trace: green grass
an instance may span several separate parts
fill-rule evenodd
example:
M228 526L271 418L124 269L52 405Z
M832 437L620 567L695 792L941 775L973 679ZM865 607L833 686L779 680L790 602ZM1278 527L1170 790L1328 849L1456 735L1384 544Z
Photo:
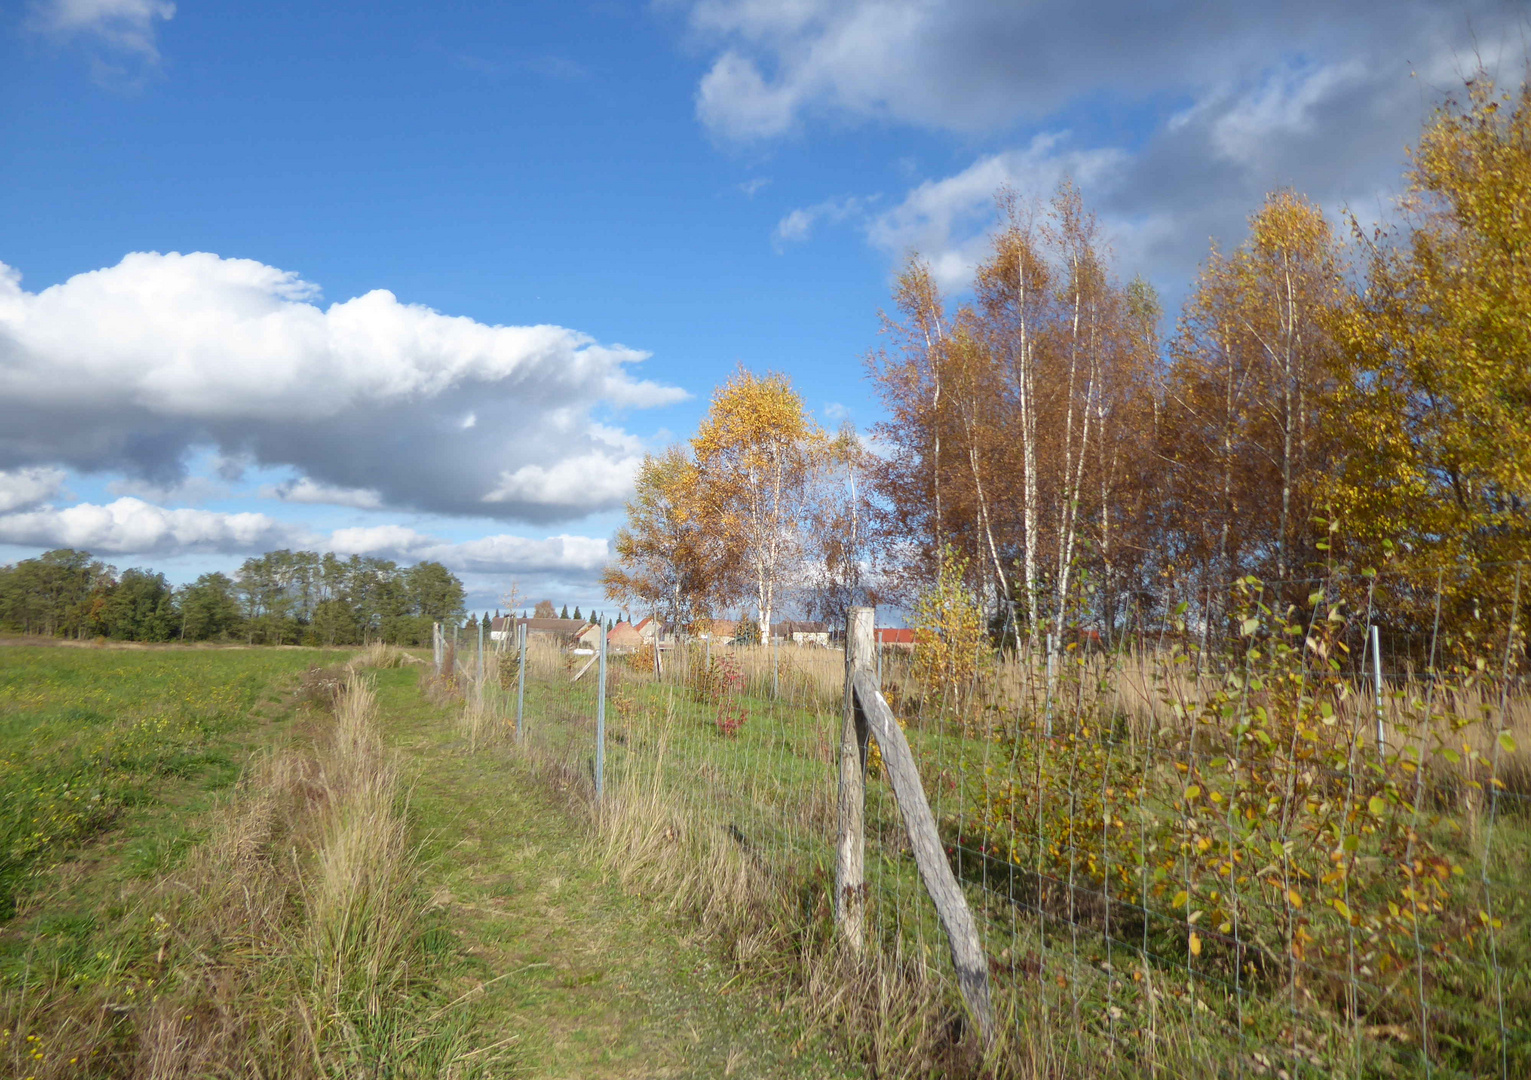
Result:
M593 858L585 809L551 795L544 779L513 755L465 753L451 708L426 704L411 667L375 671L381 731L397 752L409 863L385 899L413 920L390 947L403 964L381 995L361 975L373 935L348 913L371 912L372 898L307 918L322 882L368 880L367 859L335 879L327 851L338 853L351 812L306 824L300 818L329 799L304 796L325 766L327 720L300 688L306 668L345 655L293 650L122 650L18 648L0 650L0 796L12 829L5 834L10 911L0 922L0 1070L18 1076L137 1076L152 1070L143 1048L173 1045L146 1029L171 1024L184 1048L222 1039L217 1061L291 1062L297 997L319 1003L321 1057L294 1074L431 1076L435 1075L840 1077L862 1074L832 1053L795 1002L744 977L694 926L618 888ZM259 834L271 851L236 870L233 855ZM273 807L279 818L262 834L257 827ZM263 912L280 921L263 929L253 918Z
M176 867L205 840L204 814L224 798L252 751L287 737L290 706L257 708L258 702L324 657L317 651L79 649L29 646L0 648L0 993L8 1034L0 1035L0 1060L23 1062L40 1076L69 1065L52 1057L58 1027L80 1026L68 1017L69 998L109 999L118 1011L106 1026L106 1050L131 1040L131 1016L164 977L164 927L143 904L157 879ZM34 1041L25 1045L18 1022L28 1023Z
M801 1005L774 987L755 985L730 964L693 924L619 888L592 854L588 813L576 790L562 791L501 741L473 754L454 719L455 706L429 706L419 695L414 671L385 671L377 674L387 729L416 773L410 805L437 900L468 963L458 993L479 999L478 1011L499 1038L515 1039L516 1061L525 1075L536 1077L646 1077L650 1076L835 1077L861 1074L826 1051L824 1035L806 1021ZM577 738L559 749L578 755Z
M73 855L105 833L119 833L128 851L129 871L137 876L151 876L173 864L185 847L185 817L205 807L209 796L232 785L251 746L262 740L253 708L276 685L321 660L324 654L308 650L142 650L0 647L0 919L11 917L40 872Z

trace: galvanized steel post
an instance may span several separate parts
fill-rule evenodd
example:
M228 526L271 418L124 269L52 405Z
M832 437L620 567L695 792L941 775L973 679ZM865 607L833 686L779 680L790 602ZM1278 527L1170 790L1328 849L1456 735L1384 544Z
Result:
M599 636L599 667L597 689L597 710L595 764L595 790L598 801L603 793L603 783L605 748L605 718L607 667L607 632L602 624Z
M527 638L526 627L524 623L517 623L518 663L516 724L516 734L518 742L522 739L526 674L526 642Z

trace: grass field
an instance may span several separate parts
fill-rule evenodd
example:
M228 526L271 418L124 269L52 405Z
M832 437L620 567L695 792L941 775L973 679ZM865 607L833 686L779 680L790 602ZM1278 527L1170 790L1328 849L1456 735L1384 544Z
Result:
M1350 794L1363 822L1349 928L1334 913L1300 843L1285 853L1307 922L1290 918L1257 874L1238 896L1242 938L1188 916L1213 899L1219 850L1236 863L1255 841L1304 835L1286 820L1228 831L1197 808L1306 782L1277 756L1250 759L1230 784L1203 739L1145 758L1129 718L1098 737L1071 721L1053 736L1018 739L1015 715L995 709L972 718L908 712L908 734L984 938L1003 1032L992 1045L978 1042L950 982L945 940L908 855L900 815L873 762L867 814L870 956L852 964L837 950L831 915L838 705L827 651L766 653L653 679L651 666L616 661L608 672L603 800L594 800L596 681L553 652L533 654L523 742L512 737L513 680L422 680L423 664L396 651L215 650L0 647L0 794L5 912L0 922L0 1071L23 1078L78 1076L923 1076L1221 1075L1235 1062L1250 1075L1423 1076L1411 1001L1426 1000L1433 1076L1519 1076L1531 1058L1530 822L1509 788L1497 815L1463 782L1474 765L1442 759L1418 800L1403 758L1349 784L1392 800L1384 807ZM1389 990L1370 970L1334 980L1347 933L1364 963L1369 917L1397 902L1394 841L1464 870L1444 879ZM1301 926L1312 942L1306 967L1282 966L1283 934ZM1123 820L1087 835L1071 824L1110 809ZM1344 1012L1355 989L1369 993L1364 1025ZM1175 858L1159 888L1150 839ZM1275 679L1261 704L1274 712L1284 701ZM1299 809L1316 815L1329 779Z
M265 738L261 730L283 714L282 684L324 658L319 652L303 650L135 650L16 647L0 650L0 916L11 917L37 872L55 866L104 833L119 832L118 856L135 876L150 877L173 866L195 837L189 822L214 793L233 785L245 755Z
M7 914L0 921L0 1074L21 1078L174 1076L409 1077L857 1076L860 1067L834 1052L803 1009L770 988L743 978L710 936L627 892L594 854L585 804L563 797L522 759L496 751L469 753L455 703L433 704L418 689L419 666L386 651L360 657L300 650L83 649L0 647L0 749L3 753Z

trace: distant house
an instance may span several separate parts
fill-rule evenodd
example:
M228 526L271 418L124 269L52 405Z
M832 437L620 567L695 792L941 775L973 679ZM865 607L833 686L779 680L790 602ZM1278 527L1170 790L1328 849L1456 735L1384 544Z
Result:
M913 651L915 644L915 632L913 628L877 628L875 632L877 644L883 648L890 648L908 651Z
M732 641L737 630L737 624L736 620L716 619L701 621L697 635L698 640L708 640L727 643Z
M636 651L645 644L645 639L629 622L619 621L607 632L608 652L628 653Z
M801 645L812 645L827 646L829 642L829 628L824 622L784 620L771 626L771 637Z
M528 636L545 636L555 638L560 646L575 645L579 634L594 625L580 619L501 617L492 620L490 634L492 640L513 643L517 626L524 625Z
M644 618L631 627L638 634L644 643L651 644L655 641L659 631L659 625L651 616Z
M600 642L600 625L593 623L588 623L574 635L574 643L576 647L592 649L598 649Z

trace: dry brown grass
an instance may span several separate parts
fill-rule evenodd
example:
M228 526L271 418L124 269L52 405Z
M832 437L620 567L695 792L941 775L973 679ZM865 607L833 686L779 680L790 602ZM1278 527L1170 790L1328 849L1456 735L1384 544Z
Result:
M432 1077L478 1075L495 1063L475 1056L464 1025L434 1009L432 962L423 941L431 921L407 824L398 767L376 732L376 697L366 678L353 668L346 673L331 716L315 718L310 736L254 762L212 824L209 837L178 871L150 887L123 919L124 931L150 934L150 953L85 986L59 985L39 971L11 1019L15 1047L32 1034L47 1054L26 1062L26 1074L40 1079L83 1075L171 1078L246 1076L307 1078L373 1075Z
M978 1076L983 1057L948 990L925 966L892 956L875 944L862 957L851 957L833 941L826 880L817 868L771 860L753 849L722 821L710 819L667 780L667 746L675 715L647 716L653 756L592 808L593 853L629 891L656 898L718 942L741 975L799 1001L813 1021L835 1028L878 1077ZM796 808L805 825L821 832L834 817L826 792Z

